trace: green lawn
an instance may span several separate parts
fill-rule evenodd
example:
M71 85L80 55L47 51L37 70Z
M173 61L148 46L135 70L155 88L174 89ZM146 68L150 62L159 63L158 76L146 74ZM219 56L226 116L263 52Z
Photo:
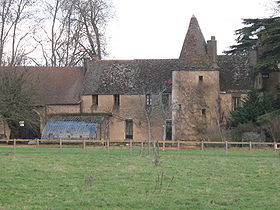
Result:
M270 151L227 151L210 151L172 150L161 152L160 156L161 165L156 167L153 163L153 157L139 157L139 151L134 150L132 156L127 149L120 150L114 149L110 150L102 149L55 149L17 148L15 154L11 148L0 148L0 210L9 209L147 209L280 209L280 158L278 153Z

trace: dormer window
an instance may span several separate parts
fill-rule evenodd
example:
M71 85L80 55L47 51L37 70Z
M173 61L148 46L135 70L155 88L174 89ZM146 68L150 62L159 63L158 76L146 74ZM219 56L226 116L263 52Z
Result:
M203 76L199 76L199 82L203 82Z

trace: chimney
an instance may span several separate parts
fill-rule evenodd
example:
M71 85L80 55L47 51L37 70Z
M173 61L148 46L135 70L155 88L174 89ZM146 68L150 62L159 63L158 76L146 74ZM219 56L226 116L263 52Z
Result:
M86 57L83 59L83 66L84 72L86 72L89 66L89 64L91 60L90 58Z
M211 36L211 40L208 40L207 43L207 53L211 60L214 65L218 64L217 63L217 41L215 40L215 36Z

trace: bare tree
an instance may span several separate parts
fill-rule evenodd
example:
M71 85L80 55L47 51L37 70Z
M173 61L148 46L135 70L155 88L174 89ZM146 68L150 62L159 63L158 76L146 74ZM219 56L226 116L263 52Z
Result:
M5 0L0 3L1 8L0 19L1 17L0 28L0 65L8 65L12 66L22 64L30 53L34 51L37 47L32 47L29 42L31 36L34 31L35 27L33 16L36 11L33 0Z
M0 65L8 65L12 66L22 64L30 53L34 51L37 47L32 47L29 42L30 38L36 27L33 17L34 13L36 13L35 4L35 0L5 0L0 2L1 9L0 16L1 21L0 22Z
M280 114L279 110L267 114L260 117L259 121L262 125L262 126L269 134L274 142L280 142Z
M36 96L36 92L34 86L36 82L32 78L29 72L24 69L16 69L16 67L9 67L11 68L0 69L0 114L4 119L7 123L9 127L12 131L17 129L19 125L18 126L19 121L24 121L26 125L32 128L38 126L37 118L37 114L34 110L34 99Z
M0 65L3 65L4 61L3 60L4 47L6 42L7 42L8 36L13 26L12 21L11 9L13 1L11 0L4 0L0 2L1 10L1 14L0 12L1 17L0 28Z
M91 58L97 57L98 59L102 59L102 55L106 54L105 47L106 44L105 39L105 29L108 21L112 16L112 7L109 1L103 0L78 0L76 1L79 14L78 22L79 20L82 25L83 29L84 40L87 40L86 44L80 43Z
M171 114L172 104L170 99L171 95L168 91L172 85L168 83L164 83L164 84L160 86L152 92L143 88L142 94L139 97L139 103L141 107L139 111L135 116L143 123L147 131L147 146L148 154L150 154L153 148L153 154L157 155L156 154L157 148L157 141L153 135L154 129L162 128L165 124L166 120L171 118ZM168 99L163 101L163 97L168 95Z
M46 22L50 21L52 26L48 29L45 25L42 26L42 30L46 36L45 40L39 37L35 37L36 42L40 45L43 55L45 65L58 66L73 66L78 65L83 61L84 57L89 57L93 59L100 59L105 53L105 31L106 25L111 16L112 13L110 1L100 0L54 0L46 2L46 10L48 15L48 19Z
M191 139L191 137L195 136L199 136L200 139L206 139L207 127L207 115L206 111L209 107L206 101L206 90L210 87L203 83L196 85L192 84L191 80L187 78L184 84L178 83L177 86L177 91L180 96L178 101L178 96L174 102L174 106L173 115L176 115L174 123L176 127L176 133L177 131L176 138L179 140L183 140L187 137Z

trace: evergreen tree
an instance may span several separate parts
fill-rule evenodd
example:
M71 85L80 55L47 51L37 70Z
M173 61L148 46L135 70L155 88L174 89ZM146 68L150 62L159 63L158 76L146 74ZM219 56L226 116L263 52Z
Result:
M237 40L237 45L230 46L231 50L224 52L227 54L238 54L245 55L249 53L251 49L258 47L260 53L257 64L255 68L256 70L261 72L270 71L279 71L280 57L280 14L277 16L268 18L258 19L243 19L243 23L246 27L236 30ZM276 1L276 7L280 8L280 1Z
M256 89L252 89L248 94L244 100L242 102L243 106L238 108L236 111L231 112L230 119L230 126L232 127L236 127L240 124L245 124L243 123L251 122L255 123L257 121L257 117L263 114L264 113L264 109L263 102L257 90Z
M252 89L248 94L246 98L242 101L242 107L237 108L237 110L231 112L230 115L229 123L231 127L236 127L241 124L244 124L250 122L254 124L256 123L259 117L265 114L273 112L279 110L280 112L280 88L278 88L276 92L268 94L261 95L256 89Z

